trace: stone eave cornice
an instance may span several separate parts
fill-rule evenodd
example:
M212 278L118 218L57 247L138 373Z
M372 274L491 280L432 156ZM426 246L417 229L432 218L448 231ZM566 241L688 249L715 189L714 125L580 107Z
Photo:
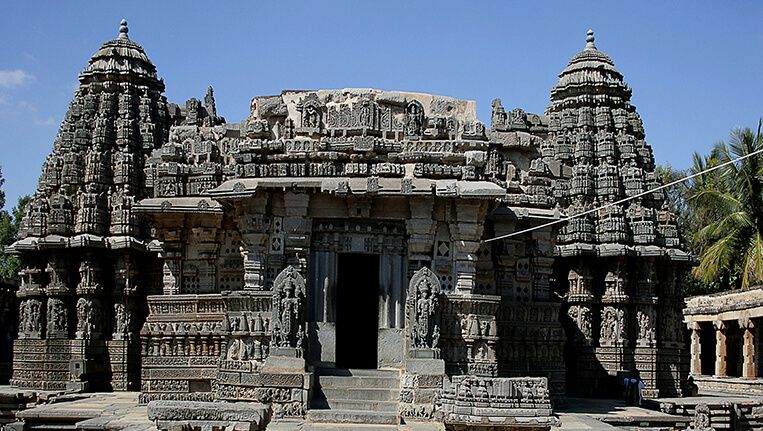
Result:
M23 252L55 249L78 248L112 249L116 250L129 249L141 251L146 251L148 246L148 241L132 236L103 236L91 234L80 234L72 236L50 235L43 237L28 237L17 241L10 246L6 247L6 252L12 254L19 254Z
M147 214L162 213L192 213L215 214L223 214L222 204L206 197L159 197L157 198L149 198L141 200L134 208L134 212Z
M319 190L323 193L341 195L409 196L434 195L440 197L466 198L477 199L493 199L504 197L506 193L505 189L491 182L479 181L438 180L415 178L343 177L295 177L293 178L245 178L228 180L216 188L211 190L205 194L211 198L221 200L234 200L245 199L255 195L258 190L272 189L291 190Z
M692 297L685 300L686 305L684 311L686 321L699 320L704 321L719 320L727 320L737 318L729 315L724 316L723 313L732 313L737 314L741 311L756 309L750 317L758 317L763 316L763 286L759 286L752 288Z
M563 216L557 209L553 209L529 207L505 206L502 206L493 211L492 216L496 218L523 219L554 220L559 219Z
M594 256L603 257L633 256L644 257L665 258L671 261L689 263L693 261L691 254L679 249L669 248L653 245L630 245L615 243L596 244L588 243L573 243L569 244L556 244L554 251L554 257Z

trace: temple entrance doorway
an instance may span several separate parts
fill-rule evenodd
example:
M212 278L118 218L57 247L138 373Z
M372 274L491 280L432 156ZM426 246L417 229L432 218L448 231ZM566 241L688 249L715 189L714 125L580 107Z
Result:
M379 285L379 275L380 259L378 255L369 254L342 253L338 255L336 306L336 366L342 368L377 368L377 363Z

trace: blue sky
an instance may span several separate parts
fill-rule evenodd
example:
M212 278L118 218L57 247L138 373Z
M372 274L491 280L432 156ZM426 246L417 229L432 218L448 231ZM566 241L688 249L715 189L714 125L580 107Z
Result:
M586 31L593 28L598 49L610 55L633 90L632 103L637 107L658 163L687 168L694 150L705 154L735 126L755 127L763 112L763 26L763 2L678 1L674 2L523 1L419 2L390 0L382 2L338 1L312 2L200 2L180 1L98 3L90 1L4 2L0 16L0 157L9 209L21 195L34 193L40 171L78 82L77 75L103 42L117 37L120 19L128 19L131 39L142 45L166 84L166 95L170 102L181 103L192 97L202 99L209 84L215 88L218 114L235 123L248 116L249 100L254 96L280 93L283 89L312 89L364 87L432 93L477 101L478 117L489 126L491 100L499 96L507 110L518 106L529 112L542 113L549 100L549 91L572 56L584 48Z

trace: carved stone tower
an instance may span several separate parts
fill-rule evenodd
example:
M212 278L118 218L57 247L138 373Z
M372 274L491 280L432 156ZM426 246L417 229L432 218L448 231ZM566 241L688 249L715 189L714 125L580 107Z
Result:
M684 252L676 223L666 205L663 191L644 193L660 185L651 148L644 140L644 128L634 106L630 104L631 90L623 81L611 58L595 48L593 32L589 30L584 49L572 58L551 92L551 102L546 112L549 117L549 136L542 150L543 161L560 166L555 195L561 208L570 216L581 215L563 226L557 237L555 268L558 292L567 301L567 316L563 320L572 346L568 350L568 392L594 394L613 387L618 372L637 369L647 386L646 394L676 394L679 372L685 371L679 353L682 341L677 318L680 314L680 283L689 256Z
M119 37L103 44L79 77L80 83L59 130L53 150L43 166L38 188L30 203L30 209L22 222L20 240L11 249L21 257L23 282L18 294L22 301L20 312L24 323L14 347L13 385L51 389L82 388L103 389L138 389L140 353L138 335L146 310L139 305L138 296L146 294L154 268L148 254L148 231L133 211L134 204L146 196L143 168L148 155L165 141L169 130L169 117L163 84L141 46L129 39L127 23L123 20L119 29Z

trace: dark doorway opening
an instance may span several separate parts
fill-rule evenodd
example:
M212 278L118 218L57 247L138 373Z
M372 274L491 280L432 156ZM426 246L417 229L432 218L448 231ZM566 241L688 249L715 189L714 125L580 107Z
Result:
M700 357L701 375L714 375L715 371L716 349L716 335L714 325L710 322L700 323Z
M742 331L737 321L730 321L729 320L726 332L727 336L726 343L726 355L727 368L726 375L732 377L742 377L742 372L743 357L742 350L743 343L742 338Z
M336 366L342 368L377 368L377 362L379 282L379 256L363 254L339 254L338 264L336 334Z

